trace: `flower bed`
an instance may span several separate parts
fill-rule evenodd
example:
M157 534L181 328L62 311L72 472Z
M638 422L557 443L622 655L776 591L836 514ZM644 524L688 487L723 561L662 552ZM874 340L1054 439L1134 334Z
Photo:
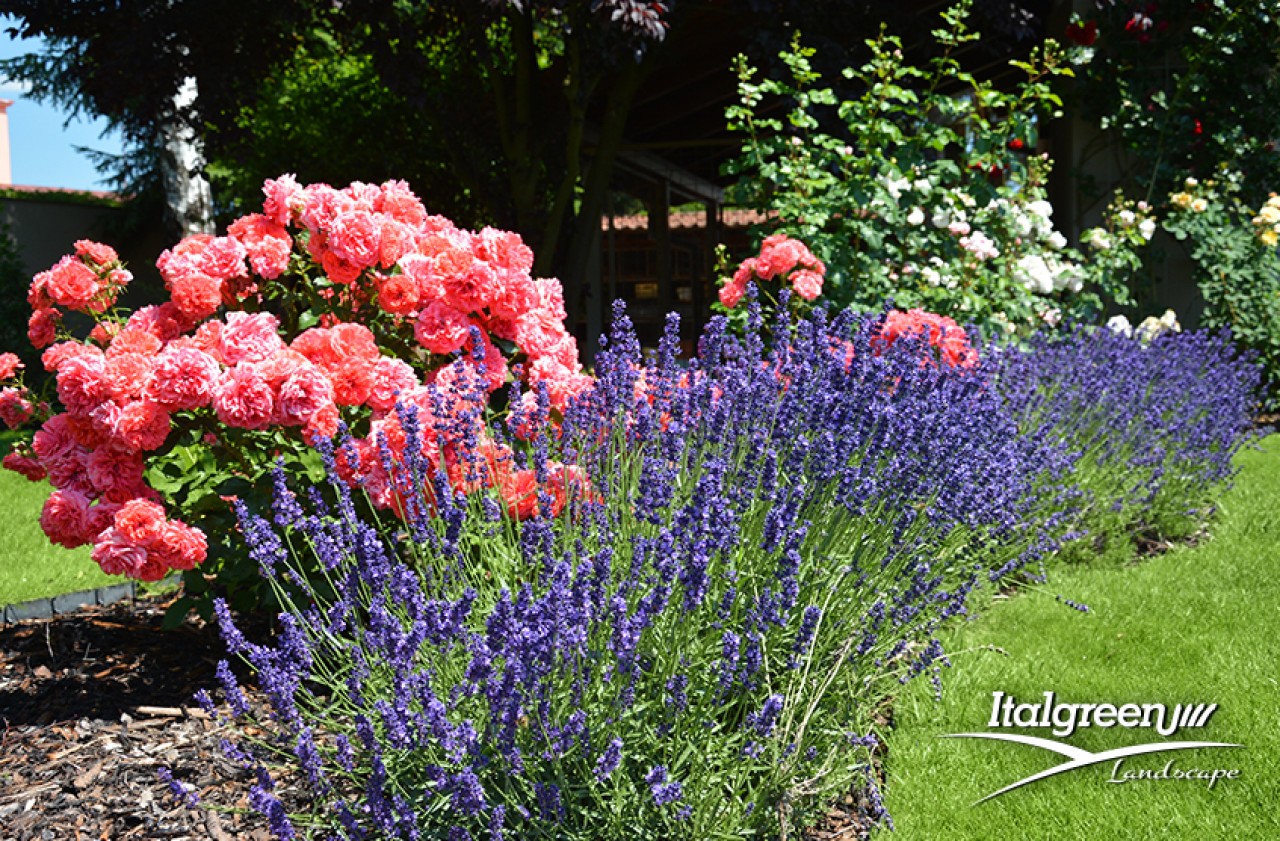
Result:
M1248 423L1259 372L1223 336L1084 328L1018 345L982 344L951 319L925 310L833 313L817 303L828 268L799 241L776 235L733 278L693 360L677 359L679 324L673 315L656 357L645 357L621 309L592 378L581 372L555 281L530 278L531 254L512 234L462 231L427 213L402 184L301 187L287 178L267 183L265 212L237 221L226 236L189 238L160 259L172 300L126 317L110 306L129 276L108 247L87 242L32 284L32 337L56 377L60 413L15 386L2 400L6 421L42 420L30 450L7 457L5 465L56 486L41 523L63 545L92 544L99 564L146 579L184 568L189 596L209 596L230 649L254 668L273 711L255 722L227 664L219 668L226 704L245 736L227 755L254 774L249 799L283 839L306 831L343 837L768 837L813 823L834 796L864 785L878 810L870 759L877 711L899 684L947 663L936 632L989 585L1039 577L1054 554L1180 523L1210 502ZM263 588L280 611L277 641L263 646L237 632L230 601ZM287 815L272 781L283 765L309 784L311 798ZM95 318L87 341L58 333L64 309ZM2 356L0 374L12 379L20 363Z

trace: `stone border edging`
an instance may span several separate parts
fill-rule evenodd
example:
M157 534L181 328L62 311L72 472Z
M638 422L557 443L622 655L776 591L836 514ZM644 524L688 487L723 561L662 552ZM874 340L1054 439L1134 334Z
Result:
M123 583L82 591L30 600L0 608L0 625L7 625L28 620L47 619L59 614L69 613L88 605L105 605L128 598L136 598L139 591L138 581L129 581ZM174 576L157 583L176 583L181 580Z

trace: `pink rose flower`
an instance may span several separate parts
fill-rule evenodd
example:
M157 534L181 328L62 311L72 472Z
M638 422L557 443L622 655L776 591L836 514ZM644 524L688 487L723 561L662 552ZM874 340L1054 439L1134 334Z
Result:
M50 271L45 282L45 290L55 303L72 310L86 311L95 297L101 289L96 273L75 257L69 255L62 258Z
M3 459L2 464L4 468L22 475L30 481L40 481L47 477L46 471L38 460L14 451L7 454Z
M821 295L823 284L823 276L814 271L803 269L792 273L789 279L795 292L805 300L812 301Z
M144 463L140 453L120 446L109 445L90 452L85 466L88 477L96 491L102 495L119 488L136 488L143 484Z
M135 311L126 322L126 329L137 329L150 333L163 342L167 342L181 335L194 326L195 322L181 312L173 302L167 302L158 306L148 306Z
M100 403L109 397L108 387L105 377L105 356L95 348L87 348L91 352L82 353L68 359L58 368L57 379L57 390L58 398L69 413L86 416Z
M353 406L363 405L369 399L374 383L374 370L375 364L365 359L351 357L344 359L338 366L326 372L333 387L334 400L338 405Z
M418 284L411 278L403 273L394 275L378 275L375 280L379 306L386 312L398 315L411 315L419 305L419 293Z
M122 537L139 545L144 546L157 540L162 536L167 525L167 521L164 508L158 503L143 499L133 499L124 503L116 513L113 522L113 527Z
M51 542L70 549L85 545L90 539L85 533L87 524L86 517L91 500L84 494L70 489L55 490L45 502L39 518L40 526Z
M0 390L0 419L11 429L17 429L29 421L33 414L35 407L26 397L26 392L16 388L8 387Z
M85 239L74 242L75 253L77 257L85 258L102 268L119 261L117 253L111 246Z
M380 186L380 194L375 202L374 209L405 225L415 229L422 227L427 218L426 210L405 181L387 181Z
M37 309L31 315L28 322L28 339L35 348L40 349L47 347L55 341L58 327L61 322L61 313L57 310L50 307Z
M214 387L221 370L219 364L212 356L194 347L174 347L170 345L158 358L145 392L150 400L172 411L189 410L208 406L212 400Z
M260 362L268 358L285 345L278 333L279 320L271 313L255 313L233 312L228 314L221 335L221 355L228 366L243 362Z
M229 226L228 235L238 240L243 247L253 271L262 278L270 280L279 277L288 267L293 245L292 239L283 225L262 214L250 214L238 219Z
M306 197L302 187L298 184L294 175L285 174L276 179L269 179L264 183L263 192L265 197L264 206L264 215L277 225L288 226L295 216L301 213L306 204Z
M417 375L412 367L403 361L392 357L381 357L373 369L373 383L368 400L368 405L377 412L387 412L394 408L397 398L397 392L407 392L420 384Z
M110 398L120 403L139 398L147 385L152 372L154 357L140 353L127 352L123 353L108 353L104 370L104 375L107 392Z
M148 451L160 448L167 438L171 428L170 413L160 405L149 400L138 400L122 406L115 427L115 437L134 450Z
M126 327L113 337L105 353L109 358L120 355L131 355L153 356L159 352L163 346L163 342L151 333L136 327Z
M207 556L207 540L203 532L179 521L171 521L166 526L159 538L155 540L149 550L166 568L179 570L188 570L203 562Z
M349 210L336 216L328 230L328 246L333 253L349 264L363 269L377 264L381 256L381 244L382 226L374 214L359 210Z
M90 556L106 574L127 576L133 578L140 578L147 567L149 560L147 550L141 546L129 540L112 527L100 534Z
M334 389L328 377L317 367L309 363L296 369L280 386L277 406L278 422L287 425L306 425L314 415L326 406L334 403Z
M523 241L519 234L486 227L477 236L475 242L475 254L495 267L527 275L532 269L534 261L533 251Z
M739 283L736 277L719 289L719 301L727 308L732 309L736 307L746 292L746 282Z
M15 376L24 366L19 357L15 354L10 352L0 353L0 381L7 380Z
M429 351L436 354L448 354L462 348L469 336L469 328L474 324L465 314L450 306L437 302L429 305L420 313L414 328L415 337L420 344Z
M247 363L241 363L225 371L215 387L213 405L219 420L228 426L249 429L263 429L269 426L275 412L275 397L269 384L254 365Z

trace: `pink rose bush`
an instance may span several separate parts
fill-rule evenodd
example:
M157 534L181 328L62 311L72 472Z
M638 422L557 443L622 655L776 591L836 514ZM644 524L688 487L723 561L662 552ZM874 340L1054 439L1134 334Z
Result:
M803 300L811 302L821 295L826 271L825 265L800 241L779 233L766 238L762 244L760 254L744 261L729 280L719 289L719 302L729 309L734 309L745 294L750 283L775 281L788 286Z
M883 353L899 339L908 336L920 337L937 353L938 358L945 367L970 368L977 364L979 358L977 352L972 346L965 330L952 318L920 309L913 309L908 311L894 310L887 313L879 332L872 342L872 348L878 353Z
M779 233L767 237L762 244L760 254L742 262L733 276L722 284L719 293L720 303L728 310L736 309L752 284L763 284L774 281L787 285L803 301L812 302L821 296L826 267L803 242ZM957 368L971 368L978 363L978 354L970 342L968 334L953 318L916 308L909 310L891 310L886 313L881 328L870 346L877 355L883 354L900 338L908 336L922 338L934 355L922 361ZM854 352L853 344L841 340L831 351L839 358L843 358L846 368L851 367Z
M589 386L574 338L566 331L563 292L558 280L532 278L533 254L517 234L496 230L466 231L427 211L404 183L302 186L287 174L264 184L264 211L237 219L223 236L191 235L162 254L157 263L169 300L124 314L114 304L131 277L111 247L87 241L31 282L29 336L56 384L57 408L40 404L19 381L21 364L14 354L0 354L0 419L12 428L38 420L35 437L4 458L4 467L54 486L40 522L52 542L69 547L93 544L92 558L107 572L150 581L200 565L208 555L208 534L173 515L199 522L222 488L190 493L195 462L223 477L260 481L275 458L305 461L309 445L346 427L355 437L346 471L378 507L397 509L399 499L379 453L402 459L407 440L396 403L414 407L429 433L416 436L423 456L454 478L456 487L491 485L503 490L512 517L535 513L539 489L531 473L513 470L510 448L491 441L464 441L468 427L453 418L518 376L525 387L521 413L534 413L540 392L545 394L542 417L555 420L569 400ZM75 312L93 319L87 339L75 339L64 329L64 314ZM559 485L548 490L554 505L562 505L566 483L558 467Z

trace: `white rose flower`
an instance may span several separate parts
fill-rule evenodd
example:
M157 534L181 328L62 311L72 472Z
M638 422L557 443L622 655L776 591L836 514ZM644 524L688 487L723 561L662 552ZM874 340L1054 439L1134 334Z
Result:
M1085 232L1084 237L1085 242L1097 250L1107 250L1111 248L1111 243L1105 231L1099 228L1092 228Z
M1047 243L1053 250L1060 250L1067 245L1067 241L1064 235L1055 230L1050 233L1047 239Z
M1094 49L1090 47L1081 47L1072 54L1071 63L1078 65L1082 65L1090 63L1094 56Z
M1134 213L1126 209L1121 211L1117 215L1118 220L1123 226L1127 227L1131 226L1136 222L1136 217Z
M1078 292L1082 287L1082 273L1080 268L1077 264L1070 262L1059 262L1050 257L1049 265L1054 277L1054 289L1065 289L1072 292Z
M978 260L983 261L998 257L1000 252L993 241L981 231L974 231L971 236L962 236L959 240L960 246L973 254Z
M913 186L915 190L921 193L926 194L930 192L932 188L931 182L927 179L922 178L914 181Z
M1156 223L1154 219L1150 218L1145 218L1139 223L1138 228L1140 233L1144 240L1150 240L1154 234L1156 227Z
M1135 332L1138 338L1144 341L1149 341L1170 329L1154 316L1149 316L1140 323Z
M1167 308L1158 321L1166 328L1174 332L1181 332L1181 327L1174 310Z
M1031 254L1019 259L1015 267L1015 277L1030 291L1042 294L1050 294L1054 289L1054 275L1041 255Z
M1056 327L1060 323L1062 316L1061 310L1057 308L1052 308L1041 314L1041 317L1049 327Z
M1112 332L1127 337L1131 337L1133 333L1133 327L1125 315L1121 314L1111 317L1106 323L1106 328Z
M911 182L905 179L895 179L891 178L884 181L884 185L887 191L895 200L899 199L904 191L910 188Z
M1053 208L1050 202L1043 200L1035 200L1026 205L1028 212L1041 217L1048 220L1053 214Z
M934 227L939 229L946 228L950 225L951 219L945 210L935 210L931 218L931 223Z
M919 207L914 207L906 217L906 221L913 226L919 226L924 222L925 218L924 211Z

